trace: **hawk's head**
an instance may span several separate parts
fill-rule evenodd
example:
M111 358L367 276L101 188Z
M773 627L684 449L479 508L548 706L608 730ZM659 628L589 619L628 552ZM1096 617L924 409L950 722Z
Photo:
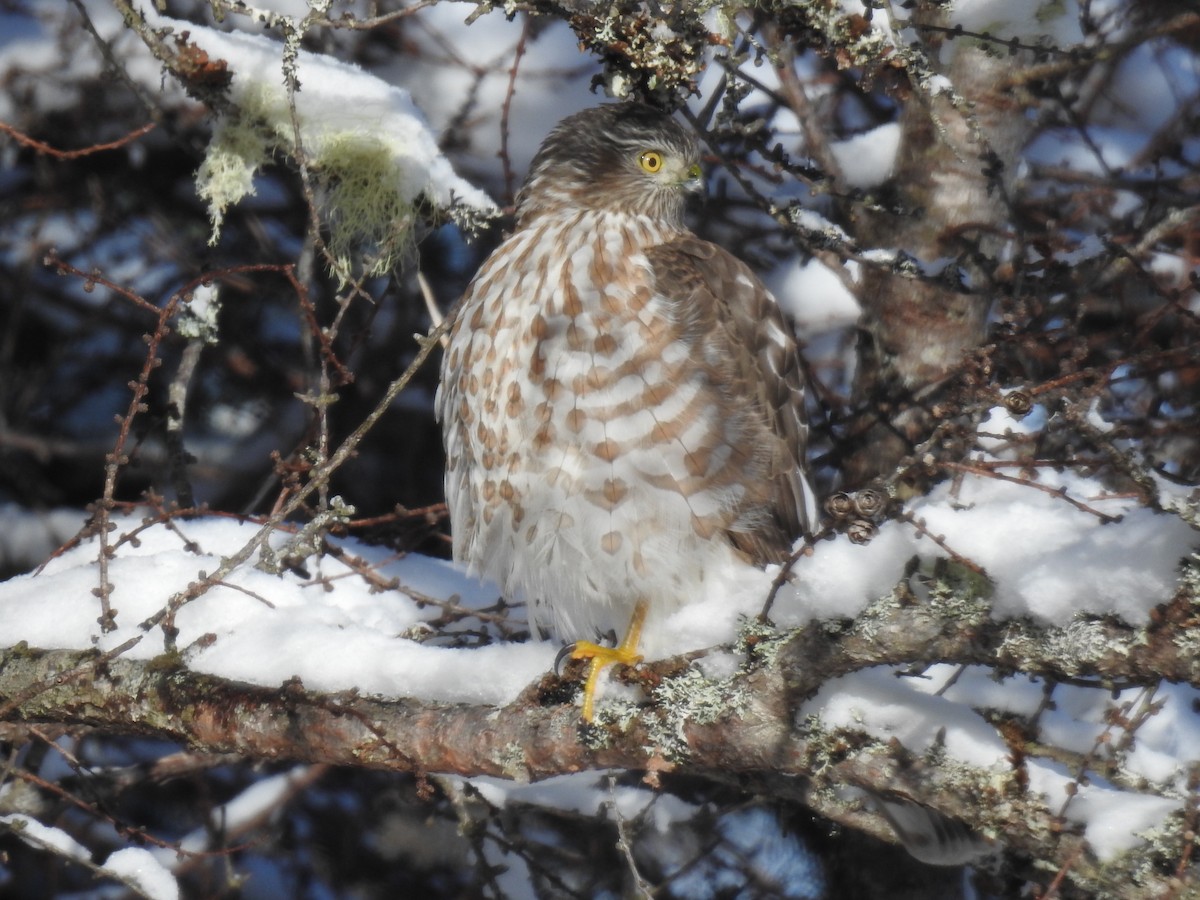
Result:
M517 218L523 223L549 209L604 209L649 215L678 225L681 221L686 194L702 187L698 145L695 136L668 115L638 103L616 103L588 109L565 118L549 133L533 160L528 178L517 199Z

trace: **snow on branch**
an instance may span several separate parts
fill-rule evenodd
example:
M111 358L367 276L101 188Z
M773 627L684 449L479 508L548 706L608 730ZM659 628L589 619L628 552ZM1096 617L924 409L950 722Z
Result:
M580 723L575 673L552 674L553 646L537 642L475 642L493 629L491 588L468 581L448 564L411 555L399 559L347 540L333 553L309 559L309 575L239 565L215 582L204 575L234 556L257 529L232 518L116 518L108 567L115 632L103 633L95 620L96 538L86 539L31 576L11 580L0 592L11 648L0 656L0 720L86 725L180 742L199 750L254 758L532 781L612 767L643 771L649 780L690 773L802 801L834 820L888 833L849 786L914 799L1053 866L1069 866L1084 883L1103 884L1154 832L1154 847L1177 848L1186 830L1187 756L1190 703L1200 682L1200 659L1185 639L1198 615L1192 575L1136 626L1111 615L1063 613L1059 622L992 617L994 596L984 577L951 559L905 566L895 543L906 523L891 523L865 548L831 540L797 563L809 593L783 590L770 610L775 626L752 615L770 579L754 582L744 596L715 596L681 613L671 630L694 644L703 620L720 646L644 665L611 686L594 729ZM858 569L901 580L873 602L853 607L850 596L869 587L846 577L845 550L859 554ZM177 612L174 639L158 632L154 610L177 586L203 585ZM836 603L834 575L842 585L844 616L816 609L813 591ZM1107 525L1059 503L1096 533L1130 526L1124 522Z
M412 248L425 219L446 215L470 233L499 213L495 204L484 192L457 175L438 146L437 138L407 91L382 80L351 63L296 48L261 35L219 30L154 16L151 25L174 30L177 52L168 62L188 84L197 78L197 60L202 60L208 83L204 97L217 96L215 130L197 174L197 191L208 207L212 225L211 244L217 243L227 208L256 193L255 176L279 152L299 162L303 174L311 174L316 181L316 204L329 235L328 248L335 274L344 282L356 275L380 275L392 269ZM365 255L361 273L355 271L358 256Z

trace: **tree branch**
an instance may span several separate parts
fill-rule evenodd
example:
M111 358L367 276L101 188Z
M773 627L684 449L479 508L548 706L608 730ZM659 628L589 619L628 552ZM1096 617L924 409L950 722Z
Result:
M1014 747L1011 768L1000 772L949 760L936 745L920 756L900 744L800 717L802 703L833 678L881 665L943 662L986 665L1001 673L1019 671L1077 683L1088 677L1096 687L1173 680L1200 684L1200 659L1177 646L1180 629L1196 621L1197 613L1183 595L1163 607L1148 628L1137 629L1109 620L1083 620L1066 628L1038 628L1027 622L992 622L983 603L973 608L934 597L919 602L904 586L854 621L814 623L788 632L751 627L743 638L747 661L733 678L717 682L699 678L686 657L645 665L630 676L642 684L650 700L635 711L617 704L603 710L598 726L584 726L565 682L550 673L505 708L315 693L294 680L276 688L250 686L191 671L171 655L145 662L78 651L13 648L0 655L0 697L14 722L82 725L176 741L197 751L403 771L421 776L438 773L534 781L569 773L615 768L644 771L653 786L666 774L702 777L756 793L799 800L832 820L884 836L891 834L881 817L845 795L845 785L912 798L1052 867L1070 864L1076 882L1099 884L1112 876L1085 853L1056 810L1028 790L1022 762L1040 752L1032 741Z

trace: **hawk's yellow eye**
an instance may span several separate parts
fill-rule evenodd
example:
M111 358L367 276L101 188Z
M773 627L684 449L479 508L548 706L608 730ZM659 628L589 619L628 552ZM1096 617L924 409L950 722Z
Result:
M638 162L641 169L648 174L656 174L662 169L664 161L661 153L653 150L646 150L641 153L638 158Z

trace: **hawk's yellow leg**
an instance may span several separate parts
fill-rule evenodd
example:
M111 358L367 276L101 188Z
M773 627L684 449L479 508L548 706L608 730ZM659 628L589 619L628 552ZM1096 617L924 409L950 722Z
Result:
M641 600L636 607L624 638L617 647L605 647L591 642L581 641L576 643L570 655L573 659L589 659L588 672L584 688L582 716L585 721L592 722L594 713L594 697L600 674L607 667L613 664L634 665L641 661L641 656L637 654L640 636L647 613L647 603Z

